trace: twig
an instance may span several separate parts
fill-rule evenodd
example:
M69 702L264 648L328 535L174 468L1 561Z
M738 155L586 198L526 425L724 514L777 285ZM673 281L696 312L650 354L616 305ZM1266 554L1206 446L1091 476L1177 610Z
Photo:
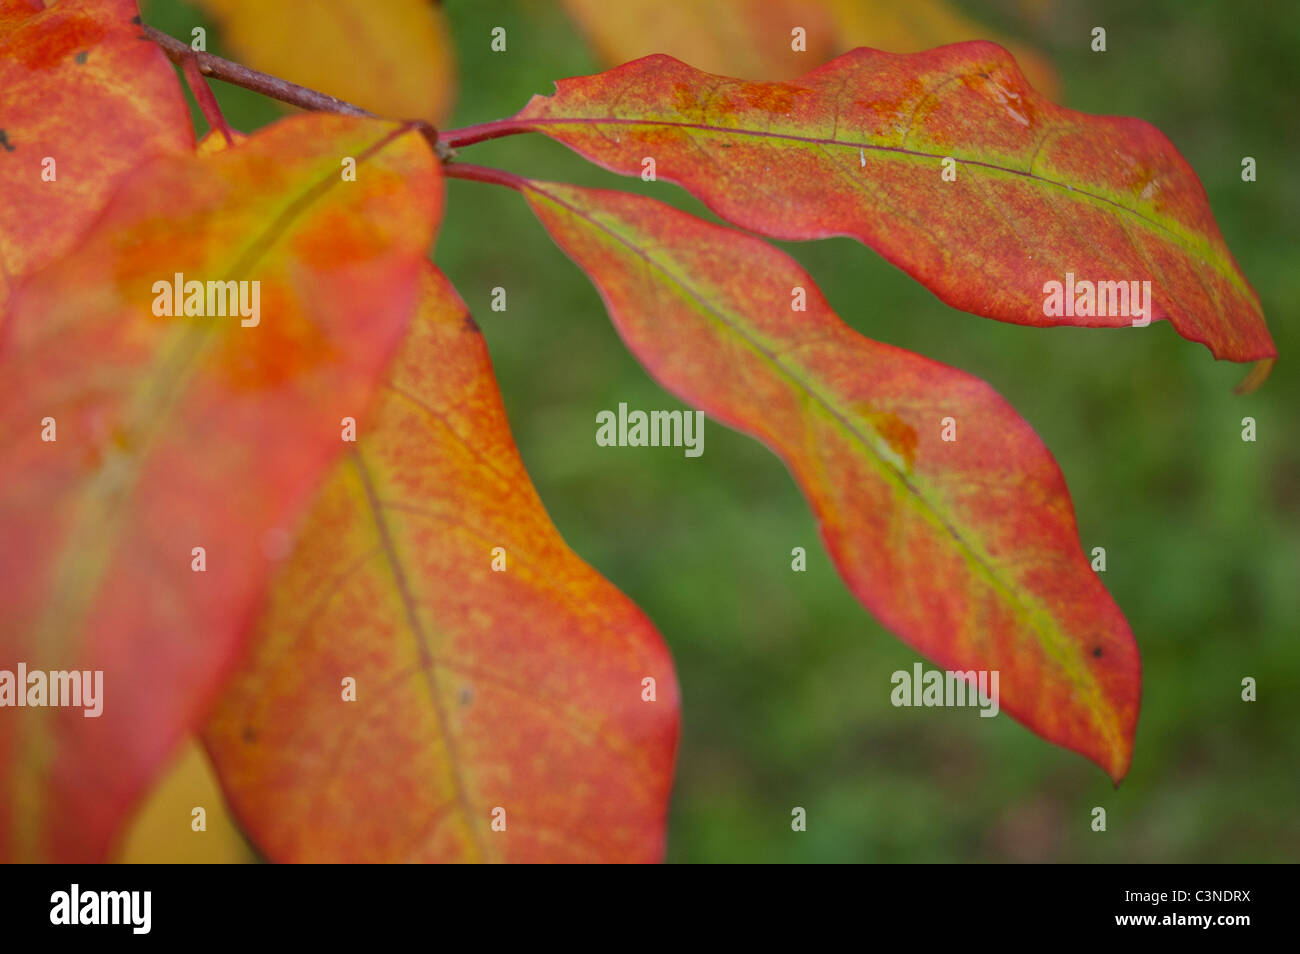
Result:
M183 68L186 60L192 58L201 74L241 87L306 110L378 118L375 114L345 101L205 52L194 51L188 44L150 26L142 25L144 36L159 46L170 60ZM439 140L436 128L423 120L412 121L429 142L439 160L447 162L453 154L452 150Z
M441 141L452 148L470 145L489 140L532 131L525 123L512 119L505 119L483 123L454 130L444 131L441 135Z
M228 147L234 144L234 133L222 113L218 103L204 76L198 66L196 55L192 53L182 58L181 67L187 83L207 121L212 128L222 134Z
M451 178L457 178L500 185L523 192L530 186L528 180L503 170L468 163L456 162L446 166L445 175Z

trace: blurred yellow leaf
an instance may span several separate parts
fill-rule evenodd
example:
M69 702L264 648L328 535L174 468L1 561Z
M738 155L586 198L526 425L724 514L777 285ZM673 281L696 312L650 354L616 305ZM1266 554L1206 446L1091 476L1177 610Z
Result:
M131 823L117 861L127 863L243 863L257 860L229 813L206 752L196 741L186 743L175 764L144 803ZM193 831L195 807L204 808L206 831Z
M706 72L759 81L790 79L801 75L834 55L833 18L823 0L711 0L669 3L655 0L563 0L571 17L581 26L598 55L614 66L652 53L666 53ZM792 49L794 28L803 28L806 53Z
M230 56L249 66L345 100L387 118L422 119L438 124L449 117L455 94L455 62L450 33L439 5L425 0L196 0L220 25Z
M1030 46L1010 40L968 18L943 0L817 0L833 9L839 51L864 46L896 53L913 53L948 44L976 39L992 40L1007 48L1036 91L1051 99L1058 99L1059 85L1057 74L1046 56Z
M965 16L942 0L694 0L669 4L659 0L564 0L565 8L586 34L599 56L613 66L654 53L666 53L706 72L759 81L794 79L838 54L862 46L897 53L911 53L965 40L984 39L1000 43L1012 53L1035 89L1052 99L1060 91L1056 74L1046 57L1029 46L1009 41ZM796 29L803 29L803 51L796 51Z

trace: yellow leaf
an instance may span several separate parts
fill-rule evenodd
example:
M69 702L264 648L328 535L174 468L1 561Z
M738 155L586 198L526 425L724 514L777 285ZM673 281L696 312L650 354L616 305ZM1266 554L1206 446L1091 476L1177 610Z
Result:
M243 838L228 809L207 755L198 743L191 741L186 743L174 765L143 804L129 827L117 860L123 863L241 863L256 861L256 855ZM203 808L206 830L194 831L196 808Z
M429 0L311 0L197 0L218 22L229 50L209 49L230 56L243 64L345 100L387 118L427 120L437 125L450 115L455 92L455 67L450 32L439 6Z
M1028 45L1012 41L968 18L943 0L819 0L830 6L835 18L839 49L844 50L864 46L896 53L913 53L944 45L976 39L990 40L1008 48L1035 90L1051 99L1059 99L1059 82L1055 71L1046 56Z
M761 81L788 79L801 75L834 55L833 22L823 0L699 0L687 3L663 3L659 0L565 0L565 9L581 27L599 56L612 66L655 53L668 53L707 72ZM795 29L801 29L803 50L795 49Z
M659 0L563 0L566 9L583 30L600 57L612 66L651 54L666 53L708 73L767 82L797 78L840 53L862 46L897 53L910 53L967 40L987 38L1009 48L1036 90L1053 99L1059 90L1056 73L1045 56L1026 45L1012 42L966 17L942 0L695 0L667 5Z

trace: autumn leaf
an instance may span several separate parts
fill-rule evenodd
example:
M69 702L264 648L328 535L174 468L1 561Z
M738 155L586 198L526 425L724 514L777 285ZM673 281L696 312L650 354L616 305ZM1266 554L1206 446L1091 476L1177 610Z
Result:
M275 586L250 657L240 668L205 733L232 809L253 841L273 860L321 862L466 861L648 861L660 859L678 729L678 691L671 659L656 629L630 601L568 549L545 513L513 443L481 334L449 283L430 266L423 284L422 305L354 452L340 461L315 503L295 552Z
M24 23L36 14L42 13L45 9L44 0L0 0L0 41L18 26Z
M834 19L826 3L803 0L698 0L694 2L665 4L656 0L564 0L565 8L582 29L605 63L619 64L648 54L667 53L709 72L762 80L782 80L796 77L836 53L833 31ZM792 29L797 25L805 30L805 51L792 49Z
M948 671L998 670L1001 707L1043 738L1088 756L1118 781L1129 765L1139 703L1139 660L1130 628L1081 551L1070 498L1059 467L1028 424L986 384L958 370L862 336L837 319L811 278L790 257L759 240L700 220L653 200L626 194L523 180L492 171L480 177L518 187L558 244L592 278L624 342L662 386L723 423L757 437L784 459L814 510L826 546L851 591L887 628Z
M410 317L420 268L442 206L441 176L426 140L408 125L314 114L279 122L224 153L160 158L140 167L112 198L78 249L20 285L1 333L0 378L6 384L0 417L0 671L102 670L102 715L88 719L80 708L8 708L0 722L0 859L102 860L128 812L174 747L205 713L237 656L273 560L286 554L294 522L340 449L341 418L361 414ZM173 289L181 282L211 283L184 292L184 312L174 316ZM357 181L343 181L339 157L356 158Z
M257 857L225 807L219 783L207 754L196 740L190 739L183 743L177 755L139 805L123 834L120 848L114 855L113 862L125 864L234 864L256 862ZM200 837L177 837L177 828L188 820L190 832L201 818L204 826Z
M614 65L655 53L665 53L710 73L764 81L790 80L837 54L861 46L898 53L916 52L945 44L977 39L993 40L1009 47L1037 91L1054 98L1059 86L1054 69L1041 53L1006 39L967 18L942 0L692 0L688 3L666 4L658 0L564 0L564 5L605 62Z
M1137 320L1141 285L1128 305L1118 298L1134 282L1150 282L1150 319L1168 319L1181 336L1204 344L1218 357L1242 362L1276 355L1257 297L1228 250L1195 173L1161 132L1141 120L1087 115L1057 107L1032 90L1007 52L990 43L972 42L904 56L857 49L791 83L751 83L705 74L667 56L652 56L592 77L563 80L552 97L536 97L515 117L443 136L451 147L522 131L539 131L614 172L641 175L653 158L657 177L679 183L732 223L773 238L797 240L849 235L871 246L954 307L995 319L1027 325L1128 326ZM1094 286L1088 314L1049 315L1049 282L1065 287L1076 279ZM1097 314L1096 285L1125 282L1106 290L1107 314Z
M342 99L381 115L440 123L450 115L455 95L455 59L449 28L439 4L429 0L295 0L198 0L217 20L234 54L246 65Z
M1059 95L1059 77L1045 54L1025 44L1009 39L966 17L956 8L943 0L819 0L828 4L834 15L837 53L864 47L895 53L916 53L941 46L973 40L989 40L1007 48L1021 68L1034 90L1052 100ZM767 76L762 79L784 79L788 77Z
M22 0L0 0L0 193L4 198L0 223L0 317L12 283L65 253L93 219L122 178L139 163L152 156L192 149L194 142L189 110L176 77L164 54L154 44L141 41L136 0L64 0L48 9Z

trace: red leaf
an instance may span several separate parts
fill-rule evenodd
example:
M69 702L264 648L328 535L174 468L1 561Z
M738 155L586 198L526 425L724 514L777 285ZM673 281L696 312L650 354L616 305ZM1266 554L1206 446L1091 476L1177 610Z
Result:
M754 238L704 222L648 198L459 169L461 175L506 181L520 189L557 242L594 281L624 341L662 386L719 420L760 439L785 460L814 509L826 545L848 586L863 604L901 638L949 671L999 670L1001 707L1044 738L1088 756L1118 781L1128 770L1139 705L1140 664L1130 628L1081 551L1070 498L1058 466L1027 423L985 383L957 370L861 336L838 320L808 275L787 255ZM806 295L807 313L791 310L798 289ZM956 441L943 440L950 418Z
M0 194L4 205L0 220L0 319L11 282L44 266L70 248L126 174L151 156L193 149L194 139L189 110L174 73L163 52L141 38L136 0L64 0L46 11L23 2L0 4Z
M1275 356L1258 299L1225 245L1196 174L1161 132L1141 120L1087 115L1056 106L1031 89L1008 52L989 42L968 42L905 56L858 48L790 83L752 83L705 74L667 56L650 56L602 74L560 81L553 97L536 97L512 119L443 136L451 147L527 129L544 133L614 172L640 175L647 157L655 160L657 177L682 184L722 217L744 228L783 240L849 235L871 246L956 308L1005 321L1031 325L1128 326L1131 314L1054 317L1045 314L1047 283L1075 278L1092 282L1151 281L1152 319L1167 318L1182 337L1205 344L1217 357L1243 361ZM944 180L945 158L954 159L955 181Z
M44 0L0 0L0 40L34 15L41 13L45 10Z
M205 733L232 808L259 849L276 861L659 861L678 731L678 691L670 657L657 631L629 600L567 548L545 513L513 444L482 336L450 284L430 266L422 288L422 305L354 453L341 460L319 495L295 553L275 587L257 639ZM643 698L645 678L655 679L655 700ZM355 700L344 700L345 678L354 679Z
M367 119L314 115L281 121L224 153L158 159L140 168L113 198L76 251L28 280L14 296L0 359L0 580L0 670L103 670L102 716L86 719L80 707L0 710L0 857L4 859L97 860L103 858L131 806L183 735L196 727L233 664L271 567L316 483L342 448L339 420L362 411L411 313L420 268L442 205L440 173L424 138L408 127ZM179 272L187 282L261 282L258 317L158 317L160 294ZM357 158L357 182L340 180L340 156Z

